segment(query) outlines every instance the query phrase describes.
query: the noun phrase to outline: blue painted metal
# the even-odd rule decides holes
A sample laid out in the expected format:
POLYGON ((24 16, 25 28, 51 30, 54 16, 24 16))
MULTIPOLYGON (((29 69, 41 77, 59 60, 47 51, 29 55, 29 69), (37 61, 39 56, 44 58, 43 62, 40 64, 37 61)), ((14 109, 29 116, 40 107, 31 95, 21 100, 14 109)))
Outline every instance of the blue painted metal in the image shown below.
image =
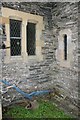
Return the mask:
POLYGON ((12 84, 5 80, 0 80, 0 82, 4 83, 5 85, 12 86, 12 88, 13 88, 22 95, 26 98, 31 100, 33 96, 37 96, 42 94, 46 94, 51 92, 51 90, 44 90, 36 91, 29 93, 29 94, 23 91, 18 87, 16 85, 12 85, 12 84))

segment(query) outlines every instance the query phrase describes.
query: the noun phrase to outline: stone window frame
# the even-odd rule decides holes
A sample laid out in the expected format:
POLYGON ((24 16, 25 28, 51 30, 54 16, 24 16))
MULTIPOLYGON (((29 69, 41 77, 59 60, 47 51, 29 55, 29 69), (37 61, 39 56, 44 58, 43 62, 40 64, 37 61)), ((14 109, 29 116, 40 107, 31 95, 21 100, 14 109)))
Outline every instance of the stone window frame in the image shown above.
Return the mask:
POLYGON ((72 31, 69 29, 64 29, 60 31, 59 30, 58 43, 58 47, 56 51, 56 57, 58 61, 60 66, 65 67, 71 67, 71 63, 73 59, 73 52, 74 46, 71 41, 72 41, 72 31), (64 35, 67 35, 67 60, 64 59, 64 35))
POLYGON ((44 45, 44 42, 41 38, 42 30, 44 30, 43 20, 43 16, 37 15, 32 14, 16 10, 4 7, 2 7, 1 10, 2 14, 2 18, 5 18, 5 22, 6 36, 6 40, 5 42, 6 46, 8 49, 6 49, 6 55, 4 61, 5 63, 14 62, 17 60, 21 61, 19 60, 21 60, 25 62, 27 62, 31 60, 32 62, 34 59, 35 63, 37 61, 42 61, 43 59, 42 51, 41 50, 44 45), (23 20, 22 21, 22 39, 21 48, 22 46, 21 56, 10 56, 10 50, 9 46, 10 46, 10 28, 9 19, 23 20), (36 55, 32 56, 28 56, 27 52, 26 51, 26 41, 27 43, 26 36, 26 26, 28 22, 35 23, 36 23, 36 55))

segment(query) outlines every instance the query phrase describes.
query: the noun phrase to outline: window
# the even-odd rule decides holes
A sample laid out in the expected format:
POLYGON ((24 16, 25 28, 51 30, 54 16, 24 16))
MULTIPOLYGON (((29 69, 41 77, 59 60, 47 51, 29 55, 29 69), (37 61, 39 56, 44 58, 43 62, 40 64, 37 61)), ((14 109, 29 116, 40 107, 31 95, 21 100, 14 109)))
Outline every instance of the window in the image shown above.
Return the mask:
POLYGON ((21 21, 12 19, 10 19, 10 47, 11 49, 10 50, 11 56, 17 56, 21 55, 21 21))
POLYGON ((12 62, 19 60, 17 61, 22 61, 26 62, 29 61, 33 62, 33 59, 36 63, 36 61, 40 61, 43 60, 42 49, 43 45, 44 47, 44 42, 41 36, 42 36, 42 31, 44 28, 43 21, 43 17, 39 15, 35 15, 28 13, 16 10, 10 9, 11 8, 2 7, 1 11, 3 16, 2 17, 4 21, 5 25, 6 35, 6 42, 5 40, 6 46, 9 49, 6 49, 6 53, 5 60, 3 60, 7 63, 12 62))
POLYGON ((73 56, 73 50, 74 46, 71 41, 72 39, 72 31, 69 29, 64 29, 60 31, 59 30, 58 43, 58 47, 56 51, 56 58, 59 62, 59 65, 63 67, 70 67, 73 56))
POLYGON ((64 60, 67 60, 67 35, 65 33, 64 38, 64 60))
POLYGON ((36 24, 32 23, 29 23, 28 21, 27 27, 27 31, 26 29, 27 35, 27 51, 28 55, 35 55, 36 53, 35 54, 36 50, 36 24))
POLYGON ((6 35, 5 30, 5 24, 2 25, 3 35, 6 35))

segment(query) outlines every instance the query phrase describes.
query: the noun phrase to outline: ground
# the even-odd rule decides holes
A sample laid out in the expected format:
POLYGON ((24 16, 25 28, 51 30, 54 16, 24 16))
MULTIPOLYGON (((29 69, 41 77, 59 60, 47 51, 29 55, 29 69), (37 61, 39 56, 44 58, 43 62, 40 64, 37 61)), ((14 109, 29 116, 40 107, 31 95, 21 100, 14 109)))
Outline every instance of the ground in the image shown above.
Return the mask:
POLYGON ((13 105, 10 107, 8 109, 3 115, 3 116, 5 119, 10 118, 11 119, 12 118, 14 120, 18 118, 68 118, 70 120, 71 117, 72 119, 72 116, 67 114, 62 110, 56 106, 57 105, 48 100, 38 100, 39 107, 38 107, 35 109, 31 108, 33 109, 27 109, 23 106, 25 106, 24 103, 20 104, 17 104, 13 105))

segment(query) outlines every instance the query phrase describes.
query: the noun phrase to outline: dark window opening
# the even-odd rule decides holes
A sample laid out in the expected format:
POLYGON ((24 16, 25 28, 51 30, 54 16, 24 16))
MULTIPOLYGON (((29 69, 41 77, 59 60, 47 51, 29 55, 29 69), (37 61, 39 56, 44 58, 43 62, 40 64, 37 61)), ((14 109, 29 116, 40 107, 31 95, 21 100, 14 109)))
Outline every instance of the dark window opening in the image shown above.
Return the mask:
POLYGON ((26 28, 27 30, 26 29, 27 33, 27 51, 28 55, 35 55, 36 47, 36 37, 35 39, 36 33, 36 24, 32 23, 29 23, 29 21, 26 28))
POLYGON ((67 60, 67 35, 65 33, 64 38, 64 60, 67 60))
POLYGON ((5 28, 5 24, 3 24, 2 27, 3 31, 3 35, 6 35, 5 28))
POLYGON ((16 20, 10 19, 10 47, 11 49, 10 50, 11 56, 17 56, 21 55, 21 21, 20 20, 16 20))

